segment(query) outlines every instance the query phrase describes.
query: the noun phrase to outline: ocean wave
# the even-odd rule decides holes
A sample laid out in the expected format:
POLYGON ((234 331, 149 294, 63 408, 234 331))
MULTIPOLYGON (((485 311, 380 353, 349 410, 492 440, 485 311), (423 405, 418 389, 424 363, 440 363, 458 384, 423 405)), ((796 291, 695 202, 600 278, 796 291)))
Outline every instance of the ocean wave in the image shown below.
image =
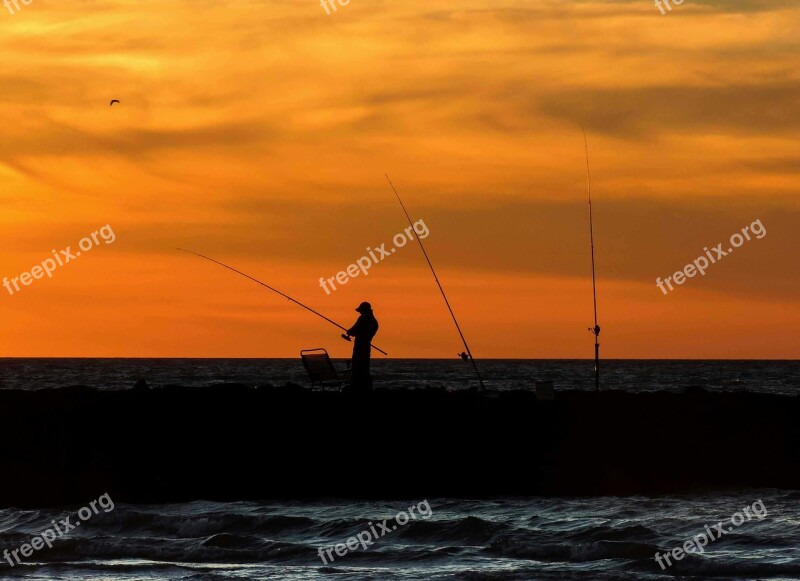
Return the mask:
POLYGON ((319 521, 303 516, 244 514, 232 512, 218 512, 194 514, 155 514, 128 509, 125 513, 117 513, 104 519, 103 526, 104 532, 113 532, 121 534, 132 532, 143 532, 185 538, 197 538, 234 531, 241 533, 272 535, 284 534, 307 530, 320 525, 319 521))
POLYGON ((592 527, 586 530, 579 531, 572 536, 572 540, 579 541, 632 541, 630 540, 643 541, 650 540, 655 541, 657 537, 656 531, 644 525, 634 525, 617 528, 604 526, 592 527))
MULTIPOLYGON (((795 561, 783 563, 769 562, 759 559, 728 556, 724 558, 695 555, 687 555, 680 561, 671 560, 672 565, 666 568, 664 572, 671 575, 702 578, 718 578, 722 579, 745 578, 761 579, 768 578, 800 578, 800 562, 795 561)), ((645 560, 628 564, 627 568, 652 573, 661 571, 654 558, 654 552, 645 560)))
MULTIPOLYGON (((385 501, 247 502, 224 503, 201 501, 179 504, 149 505, 119 504, 113 512, 101 514, 30 559, 31 563, 0 571, 0 578, 62 579, 99 581, 118 577, 177 581, 310 579, 332 577, 344 580, 403 578, 416 581, 480 580, 485 581, 562 580, 609 581, 658 579, 666 575, 696 578, 800 578, 796 491, 749 490, 701 496, 616 498, 514 498, 485 501, 429 498, 433 518, 413 520, 380 538, 365 550, 360 547, 324 567, 317 550, 339 544, 393 514, 385 501), (771 512, 766 520, 751 523, 707 548, 706 555, 690 555, 662 572, 653 557, 678 545, 681 538, 696 528, 694 522, 708 514, 742 506, 760 497, 771 512)), ((1 511, 0 548, 16 548, 51 521, 71 512, 62 508, 50 510, 1 511)))
POLYGON ((609 559, 637 559, 652 558, 658 548, 655 544, 639 542, 623 541, 567 542, 555 542, 543 543, 512 537, 508 537, 496 541, 483 551, 489 555, 541 561, 564 562, 576 563, 590 561, 609 559))
POLYGON ((429 540, 447 543, 458 543, 470 545, 481 545, 489 543, 495 536, 503 532, 511 530, 510 526, 503 523, 493 522, 474 516, 469 516, 455 520, 445 520, 413 521, 398 530, 400 538, 421 541, 429 540))

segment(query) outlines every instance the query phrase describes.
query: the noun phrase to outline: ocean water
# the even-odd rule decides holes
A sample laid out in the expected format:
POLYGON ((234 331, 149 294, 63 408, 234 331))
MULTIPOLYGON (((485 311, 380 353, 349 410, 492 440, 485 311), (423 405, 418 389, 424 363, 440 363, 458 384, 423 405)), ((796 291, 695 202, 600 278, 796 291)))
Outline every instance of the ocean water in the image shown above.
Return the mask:
MULTIPOLYGON (((103 389, 127 389, 143 378, 153 387, 167 385, 202 386, 224 383, 279 386, 289 382, 307 385, 307 376, 299 358, 293 359, 18 359, 0 358, 0 389, 40 389, 82 385, 103 389)), ((800 395, 800 361, 602 360, 602 388, 630 391, 681 391, 691 387, 702 387, 711 391, 744 390, 789 395, 800 395)), ((478 360, 478 364, 488 389, 530 389, 534 380, 553 380, 556 389, 594 390, 593 360, 478 360)), ((384 359, 375 357, 371 363, 375 388, 403 388, 442 387, 464 389, 478 386, 472 366, 456 358, 446 360, 384 359)), ((345 369, 345 361, 335 361, 337 368, 345 369)))
MULTIPOLYGON (((417 501, 272 503, 197 503, 153 506, 116 506, 112 512, 99 512, 53 545, 34 554, 25 564, 0 569, 3 579, 72 580, 297 580, 320 579, 357 580, 447 580, 662 579, 671 576, 726 579, 800 579, 800 493, 769 490, 748 491, 695 497, 629 498, 513 498, 484 501, 434 498, 417 501), (654 556, 680 546, 720 522, 733 531, 705 546, 703 554, 690 554, 662 570, 654 556), (364 532, 387 518, 388 533, 376 527, 378 537, 365 549, 360 546, 324 565, 318 552, 364 532), (425 501, 431 510, 402 526, 392 525, 397 514, 425 501), (760 500, 765 511, 733 528, 729 519, 760 500)), ((72 512, 65 510, 0 510, 0 547, 13 549, 72 512)))
MULTIPOLYGON (((116 505, 108 512, 102 509, 65 535, 13 566, 0 557, 0 579, 73 580, 338 580, 438 580, 663 579, 677 576, 696 579, 800 579, 800 491, 762 490, 729 490, 695 495, 651 497, 445 499, 441 498, 371 501, 331 499, 308 502, 207 502, 153 505, 116 505), (720 522, 732 531, 707 545, 702 554, 690 554, 663 570, 653 557, 680 546, 720 522), (324 564, 318 553, 367 531, 386 518, 388 528, 365 549, 360 547, 324 564), (730 518, 759 501, 767 513, 732 526, 730 518), (425 501, 431 510, 397 526, 395 515, 425 501)), ((143 378, 153 386, 176 384, 195 386, 233 382, 257 385, 306 382, 299 360, 158 360, 4 359, 0 361, 0 388, 39 389, 83 384, 101 389, 125 389, 143 378)), ((700 386, 712 390, 742 390, 798 395, 800 362, 655 361, 605 361, 603 387, 632 391, 677 390, 700 386)), ((557 389, 593 389, 592 361, 479 361, 490 389, 528 389, 534 379, 553 379, 557 389)), ((457 390, 476 385, 469 366, 457 361, 409 360, 377 360, 374 367, 376 387, 411 388, 440 385, 457 390)), ((80 505, 42 509, 0 508, 0 549, 11 552, 70 515, 74 524, 80 505)), ((749 458, 731 470, 756 470, 749 458)), ((705 453, 689 449, 681 453, 705 453)))

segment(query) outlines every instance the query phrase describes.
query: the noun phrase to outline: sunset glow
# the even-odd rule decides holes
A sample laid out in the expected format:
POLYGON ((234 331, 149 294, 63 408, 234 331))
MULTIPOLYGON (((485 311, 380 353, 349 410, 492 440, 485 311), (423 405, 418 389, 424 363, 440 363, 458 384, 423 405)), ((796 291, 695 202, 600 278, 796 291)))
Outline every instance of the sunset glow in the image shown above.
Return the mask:
POLYGON ((14 278, 107 224, 117 236, 113 244, 104 244, 12 295, 0 287, 1 356, 126 357, 296 357, 302 348, 325 347, 336 357, 348 356, 352 348, 332 326, 263 288, 175 248, 190 248, 235 266, 349 327, 359 302, 369 300, 382 327, 375 341, 393 357, 454 357, 462 345, 418 246, 410 245, 328 296, 317 281, 336 273, 408 226, 383 173, 388 172, 415 219, 424 219, 431 233, 424 241, 476 358, 589 358, 593 356, 591 274, 582 123, 587 130, 592 171, 601 341, 606 358, 797 358, 800 354, 798 189, 800 108, 799 7, 794 1, 688 0, 664 17, 650 1, 411 0, 391 2, 355 0, 328 15, 317 1, 161 2, 36 0, 13 15, 0 7, 0 45, 3 51, 0 108, 0 277, 14 278), (655 284, 756 219, 767 231, 665 297, 655 284))

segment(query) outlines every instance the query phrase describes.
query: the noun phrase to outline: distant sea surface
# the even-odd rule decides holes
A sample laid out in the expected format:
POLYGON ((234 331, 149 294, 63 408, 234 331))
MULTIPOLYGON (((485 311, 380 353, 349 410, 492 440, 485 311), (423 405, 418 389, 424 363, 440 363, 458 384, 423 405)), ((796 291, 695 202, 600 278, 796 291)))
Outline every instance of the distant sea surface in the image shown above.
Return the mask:
MULTIPOLYGON (((158 579, 175 581, 302 580, 321 579, 350 580, 654 580, 678 576, 696 579, 800 579, 800 491, 729 490, 692 495, 655 497, 543 498, 502 498, 475 500, 439 498, 373 501, 322 499, 312 502, 196 502, 180 504, 116 505, 113 511, 98 513, 75 530, 13 568, 0 559, 0 578, 75 581, 140 581, 158 579), (426 499, 433 513, 428 520, 415 519, 378 539, 368 550, 357 549, 325 565, 317 551, 333 546, 426 499), (731 516, 760 499, 767 511, 765 518, 748 521, 706 547, 703 555, 690 554, 662 572, 653 556, 676 548, 723 520, 729 526, 731 516)), ((170 385, 201 386, 233 382, 254 385, 307 384, 300 360, 30 359, 0 359, 1 389, 39 389, 81 385, 102 389, 126 389, 142 378, 153 387, 170 385)), ((790 395, 800 394, 800 361, 603 361, 603 388, 632 391, 681 390, 695 386, 717 391, 741 390, 790 395)), ((592 361, 491 360, 478 363, 490 389, 528 389, 536 379, 554 380, 556 389, 593 389, 592 361)), ((374 360, 375 387, 408 388, 441 387, 461 389, 476 385, 470 366, 458 360, 388 360, 374 360)), ((0 551, 17 549, 35 535, 80 509, 80 505, 52 509, 0 509, 0 551)), ((668 463, 670 453, 713 454, 714 442, 699 443, 689 438, 672 449, 659 451, 668 463)), ((387 460, 387 472, 375 478, 391 478, 391 470, 414 470, 412 455, 407 466, 387 460)), ((758 458, 745 458, 730 470, 758 470, 758 458)), ((530 442, 508 442, 520 449, 520 463, 530 442)), ((270 470, 268 453, 264 455, 264 470, 270 470)))
MULTIPOLYGON (((307 376, 299 358, 288 359, 20 359, 2 358, 0 362, 0 389, 42 389, 81 385, 102 389, 127 389, 143 378, 153 387, 176 385, 199 387, 223 383, 281 386, 290 381, 307 386, 307 376)), ((800 395, 800 361, 625 360, 603 360, 601 364, 602 388, 630 391, 681 391, 694 386, 714 391, 739 390, 790 395, 800 395)), ((583 390, 594 389, 593 362, 589 360, 477 360, 488 389, 531 389, 534 380, 553 380, 556 390, 574 389, 583 390)), ((412 388, 441 387, 463 389, 477 386, 477 381, 471 365, 460 360, 392 359, 373 358, 372 367, 375 388, 412 388)), ((345 369, 345 361, 334 361, 338 368, 345 369)))

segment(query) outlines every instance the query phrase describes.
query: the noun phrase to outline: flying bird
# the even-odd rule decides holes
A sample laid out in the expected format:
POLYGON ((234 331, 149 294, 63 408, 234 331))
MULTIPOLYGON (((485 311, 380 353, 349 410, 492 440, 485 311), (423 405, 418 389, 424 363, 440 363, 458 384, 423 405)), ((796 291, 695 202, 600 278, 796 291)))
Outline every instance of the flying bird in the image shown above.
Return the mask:
POLYGON ((120 103, 120 101, 116 99, 113 100, 112 99, 109 106, 113 106, 113 104, 118 103, 120 103))

